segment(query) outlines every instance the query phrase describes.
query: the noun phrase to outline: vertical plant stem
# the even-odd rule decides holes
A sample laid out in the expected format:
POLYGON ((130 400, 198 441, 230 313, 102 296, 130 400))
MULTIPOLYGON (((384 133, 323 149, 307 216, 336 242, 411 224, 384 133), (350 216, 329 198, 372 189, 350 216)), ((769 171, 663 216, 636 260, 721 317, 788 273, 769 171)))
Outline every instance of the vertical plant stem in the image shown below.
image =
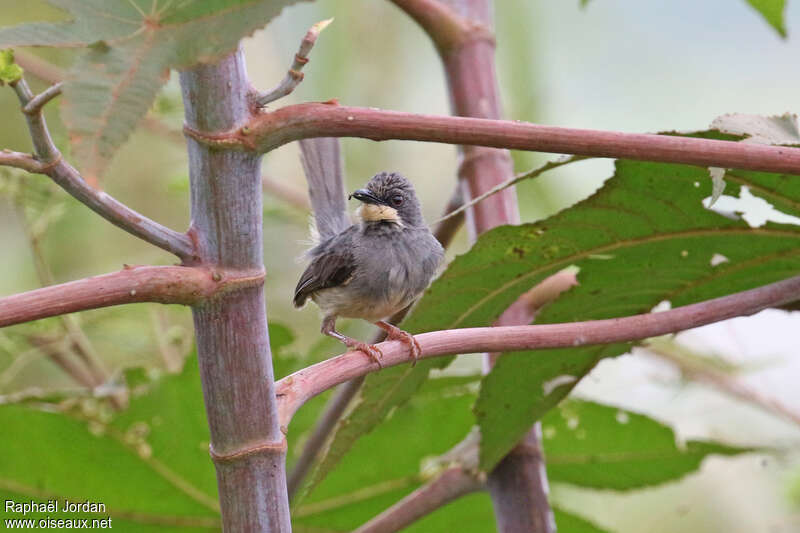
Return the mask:
MULTIPOLYGON (((396 0, 397 4, 408 11, 429 33, 437 46, 445 68, 453 114, 461 116, 496 119, 502 118, 502 109, 495 71, 495 44, 491 36, 493 6, 491 0, 434 0, 427 2, 396 0), (444 6, 449 9, 430 9, 429 3, 444 6), (451 28, 447 36, 442 36, 443 28, 451 28), (452 24, 442 23, 441 19, 451 19, 452 24), (454 28, 461 28, 454 37, 454 28), (427 13, 422 16, 414 11, 427 13)), ((516 448, 490 473, 487 485, 493 501, 499 533, 543 532, 550 533, 556 529, 547 498, 547 479, 540 447, 540 428, 536 424, 516 448)), ((513 175, 513 165, 507 150, 462 145, 459 177, 465 202, 487 192, 513 175)), ((488 230, 502 224, 518 224, 520 220, 515 188, 510 187, 482 201, 466 211, 467 226, 471 240, 488 230)), ((520 318, 512 313, 500 318, 497 325, 520 325, 520 318)), ((485 368, 490 371, 494 358, 487 354, 485 368)))
MULTIPOLYGON (((211 439, 211 455, 215 462, 224 530, 234 532, 287 532, 291 530, 285 475, 285 439, 279 427, 263 290, 259 286, 234 290, 193 309, 199 363, 211 439)), ((212 149, 189 139, 188 147, 190 169, 192 222, 189 233, 195 241, 201 262, 212 269, 217 266, 235 269, 263 269, 260 156, 249 153, 212 149)), ((229 130, 245 122, 250 116, 249 86, 241 50, 212 65, 201 65, 180 74, 187 126, 203 131, 229 130)))

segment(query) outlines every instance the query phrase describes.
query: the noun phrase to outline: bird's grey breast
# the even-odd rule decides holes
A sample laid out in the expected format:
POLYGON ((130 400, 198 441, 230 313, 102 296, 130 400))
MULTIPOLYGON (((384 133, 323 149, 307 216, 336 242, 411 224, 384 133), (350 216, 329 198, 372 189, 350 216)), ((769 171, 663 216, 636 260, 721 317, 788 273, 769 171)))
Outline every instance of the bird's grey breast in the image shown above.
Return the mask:
POLYGON ((366 233, 356 251, 360 272, 356 273, 354 280, 363 280, 365 290, 376 297, 392 303, 398 309, 407 306, 424 291, 435 273, 443 254, 441 246, 426 228, 405 228, 399 231, 366 233))

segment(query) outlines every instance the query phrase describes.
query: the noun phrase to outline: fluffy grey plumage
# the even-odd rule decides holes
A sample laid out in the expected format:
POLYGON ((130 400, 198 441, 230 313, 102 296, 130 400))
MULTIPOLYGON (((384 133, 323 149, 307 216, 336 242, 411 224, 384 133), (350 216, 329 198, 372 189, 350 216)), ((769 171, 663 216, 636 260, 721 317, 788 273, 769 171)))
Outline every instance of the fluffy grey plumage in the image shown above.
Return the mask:
MULTIPOLYGON (((309 297, 316 302, 325 315, 322 332, 340 340, 350 347, 361 349, 376 360, 379 353, 376 348, 339 334, 334 328, 336 317, 361 318, 375 323, 388 331, 391 338, 400 338, 410 344, 413 356, 418 355, 419 348, 410 335, 382 321, 386 318, 410 304, 423 292, 432 279, 443 256, 443 249, 429 230, 422 217, 419 203, 412 184, 400 174, 383 172, 374 176, 365 187, 354 192, 351 196, 363 202, 358 211, 359 222, 322 241, 309 251, 310 263, 298 282, 294 296, 294 305, 300 308, 309 297)), ((326 235, 321 227, 319 235, 326 235)))

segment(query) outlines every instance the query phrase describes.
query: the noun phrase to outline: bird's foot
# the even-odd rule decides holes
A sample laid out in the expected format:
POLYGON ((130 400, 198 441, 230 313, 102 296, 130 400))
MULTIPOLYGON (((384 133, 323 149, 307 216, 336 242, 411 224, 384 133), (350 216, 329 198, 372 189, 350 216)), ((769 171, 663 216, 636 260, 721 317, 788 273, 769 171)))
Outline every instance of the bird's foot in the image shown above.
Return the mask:
POLYGON ((413 335, 385 321, 381 321, 376 323, 379 327, 387 332, 387 338, 390 340, 397 340, 409 345, 410 356, 412 360, 412 366, 415 366, 422 354, 422 350, 420 345, 413 335))
POLYGON ((345 345, 349 348, 361 351, 364 353, 382 369, 383 366, 380 360, 383 355, 380 349, 376 346, 369 344, 347 337, 343 341, 345 345))

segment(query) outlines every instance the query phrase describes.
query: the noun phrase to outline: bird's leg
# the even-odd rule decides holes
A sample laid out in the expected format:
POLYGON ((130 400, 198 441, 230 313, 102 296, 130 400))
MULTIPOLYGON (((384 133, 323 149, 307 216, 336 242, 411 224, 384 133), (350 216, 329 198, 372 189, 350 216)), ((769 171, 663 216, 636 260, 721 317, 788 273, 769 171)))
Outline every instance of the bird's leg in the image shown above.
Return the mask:
POLYGON ((385 321, 378 321, 375 324, 382 329, 387 332, 387 338, 391 340, 398 340, 408 345, 412 362, 412 366, 416 365, 418 360, 422 354, 422 349, 415 337, 409 333, 385 321))
POLYGON ((380 361, 383 353, 376 346, 365 343, 344 335, 335 330, 336 316, 326 316, 323 320, 321 329, 321 333, 339 340, 349 348, 361 351, 365 354, 381 368, 383 367, 380 361))

